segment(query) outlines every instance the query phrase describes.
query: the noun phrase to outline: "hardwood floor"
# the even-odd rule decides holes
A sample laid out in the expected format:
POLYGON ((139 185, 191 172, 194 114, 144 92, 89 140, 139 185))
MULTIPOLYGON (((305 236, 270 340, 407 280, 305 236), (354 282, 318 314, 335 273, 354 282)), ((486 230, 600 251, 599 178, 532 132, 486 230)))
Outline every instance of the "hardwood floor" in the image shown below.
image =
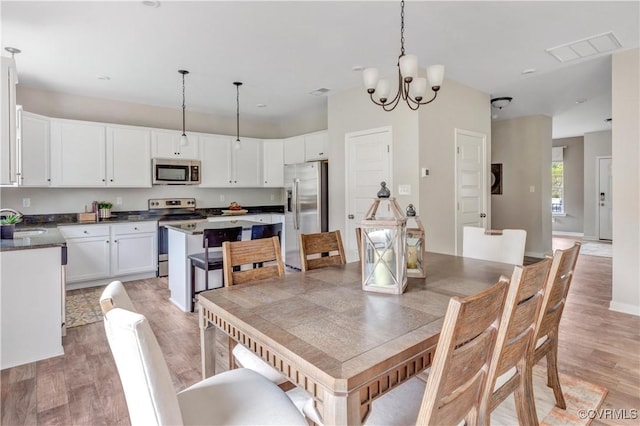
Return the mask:
MULTIPOLYGON (((1 371, 1 425, 34 425, 38 424, 75 425, 129 425, 128 413, 118 374, 105 337, 103 324, 101 322, 69 329, 63 342, 66 355, 1 371)), ((610 390, 602 408, 616 410, 625 409, 628 416, 640 407, 640 318, 607 310, 611 295, 612 262, 610 258, 591 256, 580 256, 560 328, 559 371, 605 386, 610 390)), ((167 279, 158 278, 127 283, 125 285, 137 309, 148 317, 168 363, 176 390, 181 390, 200 379, 199 333, 196 314, 183 314, 168 301, 167 279)), ((220 341, 217 348, 217 367, 221 370, 228 365, 226 342, 220 341)), ((637 424, 638 419, 616 420, 609 417, 594 421, 592 425, 637 424)), ((562 248, 572 244, 572 240, 554 238, 554 247, 562 248)))

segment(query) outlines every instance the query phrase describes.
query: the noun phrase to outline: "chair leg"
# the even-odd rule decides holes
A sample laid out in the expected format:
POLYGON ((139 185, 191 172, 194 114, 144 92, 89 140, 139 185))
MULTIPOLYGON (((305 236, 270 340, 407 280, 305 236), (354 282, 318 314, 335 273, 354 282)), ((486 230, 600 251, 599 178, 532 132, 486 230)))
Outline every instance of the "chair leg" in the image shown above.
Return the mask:
POLYGON ((547 385, 553 389, 557 408, 566 409, 566 404, 560 384, 557 366, 557 352, 558 348, 557 343, 557 335, 549 335, 552 339, 551 344, 551 348, 547 354, 547 369, 548 381, 547 385))
POLYGON ((520 378, 519 383, 514 392, 515 405, 519 423, 520 425, 529 426, 535 426, 539 425, 535 405, 535 398, 533 389, 532 374, 532 370, 522 363, 517 367, 520 378))
POLYGON ((194 263, 191 263, 190 270, 191 274, 190 279, 190 311, 194 313, 195 297, 195 268, 193 264, 194 263))

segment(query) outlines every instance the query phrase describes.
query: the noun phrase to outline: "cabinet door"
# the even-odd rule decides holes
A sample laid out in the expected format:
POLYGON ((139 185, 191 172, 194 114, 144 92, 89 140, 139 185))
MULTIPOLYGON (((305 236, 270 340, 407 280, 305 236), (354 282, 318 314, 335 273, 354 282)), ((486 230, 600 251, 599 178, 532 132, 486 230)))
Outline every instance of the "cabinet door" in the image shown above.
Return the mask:
POLYGON ((263 143, 263 187, 284 187, 284 142, 281 140, 265 140, 263 143))
POLYGON ((305 135, 305 161, 311 161, 327 159, 328 157, 328 132, 325 131, 321 132, 305 135))
POLYGON ((200 187, 231 187, 233 182, 232 173, 232 138, 229 136, 205 135, 200 135, 201 159, 201 182, 200 187))
POLYGON ((14 59, 2 56, 1 58, 0 91, 0 185, 13 185, 18 184, 17 126, 16 105, 16 85, 18 82, 18 78, 14 59))
POLYGON ((298 136, 290 138, 284 140, 284 164, 296 164, 305 162, 305 145, 304 136, 298 136))
POLYGON ((234 174, 233 185, 244 187, 262 187, 262 140, 247 138, 242 138, 239 149, 233 148, 233 155, 234 159, 233 164, 234 174))
POLYGON ((52 186, 84 187, 102 187, 106 186, 105 167, 105 126, 95 123, 60 120, 52 121, 51 148, 52 186))
POLYGON ((111 260, 112 264, 112 275, 115 276, 154 271, 157 269, 157 238, 156 233, 148 233, 113 235, 111 244, 112 250, 111 260))
POLYGON ((197 160, 199 156, 198 141, 198 136, 187 132, 188 144, 185 146, 180 145, 180 140, 181 132, 179 131, 152 130, 152 156, 155 158, 166 158, 189 159, 197 160))
POLYGON ((66 240, 67 248, 68 261, 66 269, 66 282, 71 283, 109 277, 110 273, 110 242, 108 236, 95 236, 97 237, 76 238, 66 240))
POLYGON ((151 134, 149 129, 130 127, 117 127, 107 126, 106 158, 107 162, 107 187, 151 187, 151 150, 150 146, 151 134))
POLYGON ((49 156, 50 142, 50 119, 46 117, 26 112, 22 112, 21 127, 21 160, 22 164, 20 178, 20 185, 27 187, 45 187, 50 186, 51 179, 50 174, 50 160, 49 156))

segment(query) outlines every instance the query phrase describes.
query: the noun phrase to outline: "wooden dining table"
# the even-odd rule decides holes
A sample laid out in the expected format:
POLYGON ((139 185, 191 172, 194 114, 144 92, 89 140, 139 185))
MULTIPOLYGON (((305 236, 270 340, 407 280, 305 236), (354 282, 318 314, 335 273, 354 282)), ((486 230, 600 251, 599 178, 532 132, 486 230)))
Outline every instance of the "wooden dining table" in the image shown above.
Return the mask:
POLYGON ((332 266, 303 273, 291 272, 282 277, 208 291, 198 294, 203 378, 215 373, 215 332, 222 332, 234 343, 243 344, 313 397, 319 413, 325 425, 357 425, 362 423, 369 413, 374 400, 429 367, 432 361, 449 299, 453 296, 465 296, 477 293, 498 281, 500 275, 511 276, 513 265, 441 254, 426 253, 426 278, 409 278, 406 291, 401 296, 362 291, 360 262, 339 266, 332 266))

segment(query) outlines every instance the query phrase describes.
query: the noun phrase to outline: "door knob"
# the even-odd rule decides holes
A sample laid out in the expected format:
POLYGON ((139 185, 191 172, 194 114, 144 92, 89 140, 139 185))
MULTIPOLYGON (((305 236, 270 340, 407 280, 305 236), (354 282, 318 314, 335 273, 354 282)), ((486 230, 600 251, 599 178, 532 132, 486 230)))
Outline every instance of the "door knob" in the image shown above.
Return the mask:
POLYGON ((354 215, 353 214, 349 214, 348 217, 348 219, 354 219, 354 215))

